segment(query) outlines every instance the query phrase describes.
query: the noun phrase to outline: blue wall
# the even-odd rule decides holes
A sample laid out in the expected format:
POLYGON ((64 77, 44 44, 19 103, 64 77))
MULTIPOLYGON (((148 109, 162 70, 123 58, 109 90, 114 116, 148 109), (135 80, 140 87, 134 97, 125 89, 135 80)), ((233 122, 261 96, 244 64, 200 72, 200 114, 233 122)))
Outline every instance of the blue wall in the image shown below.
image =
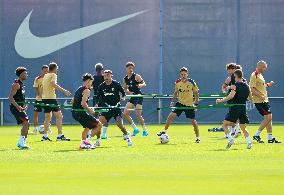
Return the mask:
MULTIPOLYGON (((124 65, 126 61, 133 60, 137 65, 136 71, 142 75, 148 84, 144 91, 146 93, 159 93, 159 79, 160 49, 159 45, 160 35, 160 0, 154 0, 70 0, 66 1, 56 0, 1 0, 0 5, 0 97, 7 97, 12 82, 15 77, 14 71, 17 66, 26 66, 29 71, 29 79, 26 83, 27 97, 34 97, 32 85, 34 77, 39 73, 41 65, 54 61, 60 65, 59 84, 73 92, 81 84, 81 75, 86 72, 94 73, 94 64, 101 61, 106 67, 113 70, 115 79, 121 81, 125 74, 124 65), (115 18, 146 10, 147 12, 107 29, 48 55, 37 58, 26 58, 21 56, 16 52, 14 44, 16 33, 21 23, 31 10, 33 10, 30 21, 31 32, 37 36, 47 37, 115 18)), ((163 0, 163 66, 163 94, 169 94, 173 92, 174 82, 178 77, 178 69, 182 66, 189 67, 190 75, 199 85, 201 93, 215 93, 220 91, 220 86, 226 77, 225 64, 232 61, 240 63, 243 67, 247 78, 254 69, 257 61, 263 59, 267 61, 269 65, 265 78, 277 82, 276 86, 269 91, 271 96, 283 96, 283 78, 284 68, 282 68, 284 43, 283 39, 284 29, 284 1, 278 0, 179 0, 163 0)), ((217 122, 222 120, 226 110, 217 110, 199 111, 197 116, 201 122, 217 122)), ((144 114, 147 122, 157 122, 156 101, 146 100, 144 114)), ((281 100, 272 100, 275 121, 283 122, 283 109, 278 109, 281 105, 281 100)), ((8 102, 5 101, 5 123, 10 124, 15 122, 8 109, 8 102)), ((64 111, 64 123, 74 123, 69 111, 64 111)), ((260 118, 255 109, 249 113, 252 121, 258 122, 260 118)), ((164 110, 163 117, 164 122, 168 113, 164 110)), ((204 100, 202 104, 212 103, 211 100, 204 100)), ((21 34, 21 38, 25 39, 25 34, 21 34)), ((163 105, 167 105, 168 101, 163 101, 163 105)), ((32 118, 32 110, 30 109, 29 113, 32 118)), ((25 49, 29 50, 28 42, 25 49)), ((178 122, 185 121, 183 117, 178 122)), ((57 97, 64 97, 61 93, 57 97)))

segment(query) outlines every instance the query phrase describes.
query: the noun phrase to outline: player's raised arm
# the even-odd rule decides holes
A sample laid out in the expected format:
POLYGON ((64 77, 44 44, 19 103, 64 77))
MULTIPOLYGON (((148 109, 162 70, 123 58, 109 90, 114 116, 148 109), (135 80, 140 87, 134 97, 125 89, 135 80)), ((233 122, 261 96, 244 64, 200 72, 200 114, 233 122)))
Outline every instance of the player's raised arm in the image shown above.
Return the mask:
POLYGON ((229 87, 231 81, 231 77, 227 77, 225 81, 222 85, 221 89, 223 93, 226 93, 228 91, 228 87, 229 87))

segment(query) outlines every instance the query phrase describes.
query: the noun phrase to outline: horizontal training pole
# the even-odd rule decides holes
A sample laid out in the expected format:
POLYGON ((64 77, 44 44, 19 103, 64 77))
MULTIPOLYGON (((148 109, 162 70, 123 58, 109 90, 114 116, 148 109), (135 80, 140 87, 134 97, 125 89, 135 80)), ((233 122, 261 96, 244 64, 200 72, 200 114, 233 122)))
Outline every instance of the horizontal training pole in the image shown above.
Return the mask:
POLYGON ((157 108, 157 110, 173 109, 177 109, 178 110, 180 109, 185 110, 190 109, 188 110, 195 109, 203 109, 218 108, 226 108, 236 106, 245 106, 245 104, 217 104, 213 105, 208 105, 198 106, 194 106, 178 107, 165 107, 157 108))

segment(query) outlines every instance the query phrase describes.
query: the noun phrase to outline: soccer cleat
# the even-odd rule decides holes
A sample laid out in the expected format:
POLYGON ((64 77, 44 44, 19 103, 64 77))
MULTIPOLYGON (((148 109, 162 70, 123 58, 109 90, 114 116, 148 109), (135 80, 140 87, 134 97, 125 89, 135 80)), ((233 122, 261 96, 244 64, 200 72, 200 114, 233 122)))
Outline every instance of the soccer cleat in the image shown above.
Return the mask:
POLYGON ((70 138, 68 138, 63 135, 62 134, 59 138, 58 136, 56 140, 59 141, 70 141, 70 138))
POLYGON ((234 140, 230 140, 232 141, 229 141, 226 147, 226 149, 228 149, 234 144, 234 140))
POLYGON ((129 147, 133 146, 132 142, 130 141, 128 141, 128 145, 129 147))
POLYGON ((252 143, 248 143, 247 145, 247 149, 251 149, 252 147, 252 143))
POLYGON ((82 141, 80 145, 79 149, 95 149, 96 147, 96 146, 87 141, 82 141))
POLYGON ((142 134, 143 138, 144 137, 148 136, 148 132, 147 131, 143 131, 142 134))
POLYGON ((234 136, 232 137, 236 138, 240 136, 241 136, 241 132, 236 132, 234 136))
POLYGON ((160 135, 167 134, 163 131, 160 131, 162 132, 157 133, 157 136, 162 136, 160 135))
POLYGON ((262 141, 260 136, 253 136, 253 140, 255 140, 259 143, 264 143, 264 141, 262 141))
POLYGON ((139 129, 135 128, 133 131, 132 136, 135 136, 140 132, 139 129))
POLYGON ((30 149, 30 147, 25 144, 27 143, 19 143, 18 142, 17 147, 22 150, 26 149, 30 149))
POLYGON ((43 136, 41 141, 53 141, 48 137, 47 137, 43 136))
POLYGON ((95 144, 95 146, 99 147, 100 145, 100 141, 98 139, 95 144))
POLYGON ((200 139, 198 137, 195 142, 195 143, 199 144, 197 143, 200 143, 200 139))
POLYGON ((279 141, 274 138, 270 140, 268 140, 268 143, 281 143, 281 141, 279 141))
POLYGON ((102 134, 101 137, 101 139, 108 139, 107 135, 106 134, 102 134))

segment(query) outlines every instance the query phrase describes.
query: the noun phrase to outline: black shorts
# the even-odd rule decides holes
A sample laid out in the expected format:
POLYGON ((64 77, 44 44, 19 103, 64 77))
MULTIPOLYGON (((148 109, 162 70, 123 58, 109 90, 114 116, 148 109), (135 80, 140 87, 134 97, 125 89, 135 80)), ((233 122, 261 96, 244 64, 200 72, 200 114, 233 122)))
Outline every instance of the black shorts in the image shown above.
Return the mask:
POLYGON ((120 117, 122 116, 122 112, 121 109, 117 108, 113 108, 111 109, 107 112, 103 112, 102 111, 101 116, 104 116, 109 123, 109 120, 112 118, 116 119, 116 117, 120 116, 120 117))
POLYGON ((259 112, 262 116, 271 114, 272 113, 271 110, 269 103, 270 102, 267 102, 263 103, 255 103, 255 106, 259 112))
POLYGON ((72 115, 74 119, 80 123, 83 127, 83 128, 87 128, 92 129, 96 127, 99 122, 98 120, 89 114, 85 112, 80 112, 72 111, 72 115))
MULTIPOLYGON (((195 110, 193 109, 173 109, 172 112, 176 113, 178 117, 183 113, 181 112, 185 112, 186 118, 193 119, 195 119, 195 110)), ((178 102, 175 104, 175 107, 186 107, 191 108, 190 106, 186 106, 178 102)))
POLYGON ((34 110, 36 112, 42 112, 42 107, 43 109, 42 105, 37 105, 37 103, 40 104, 42 104, 42 101, 36 101, 38 100, 35 101, 34 110))
POLYGON ((228 121, 235 123, 236 123, 238 119, 239 121, 239 123, 242 124, 248 124, 249 122, 248 116, 246 111, 246 107, 241 105, 239 106, 234 106, 229 108, 229 111, 225 117, 225 120, 228 121))
POLYGON ((128 102, 136 106, 137 104, 142 105, 143 103, 143 97, 131 97, 129 101, 128 102))
POLYGON ((26 113, 27 112, 20 112, 15 106, 11 105, 10 106, 10 110, 11 112, 14 116, 16 120, 18 125, 23 123, 25 121, 29 121, 28 117, 26 113))
POLYGON ((51 104, 51 106, 43 105, 44 111, 44 113, 56 112, 60 111, 60 107, 56 105, 58 105, 58 104, 56 99, 43 99, 42 102, 44 104, 51 104))

